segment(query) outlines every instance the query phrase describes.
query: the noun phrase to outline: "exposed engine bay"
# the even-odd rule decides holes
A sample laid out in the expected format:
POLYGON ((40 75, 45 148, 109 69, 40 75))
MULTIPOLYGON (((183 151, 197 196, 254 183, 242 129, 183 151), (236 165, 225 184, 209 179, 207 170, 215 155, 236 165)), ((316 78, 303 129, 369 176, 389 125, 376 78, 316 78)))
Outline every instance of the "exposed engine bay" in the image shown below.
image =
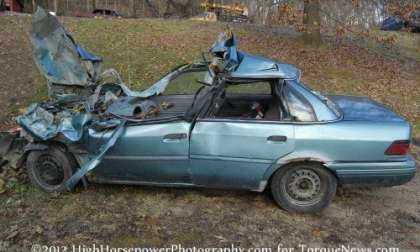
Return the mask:
MULTIPOLYGON (((172 80, 182 73, 193 71, 207 71, 208 66, 202 63, 181 65, 171 71, 147 89, 143 91, 133 91, 127 87, 117 71, 112 68, 102 72, 102 59, 83 49, 54 17, 40 7, 34 15, 31 34, 31 38, 35 63, 47 80, 49 100, 30 105, 24 114, 18 117, 17 121, 21 128, 16 134, 26 139, 31 144, 36 146, 39 142, 62 143, 72 149, 81 168, 67 182, 67 188, 71 190, 86 173, 97 165, 106 151, 111 147, 122 133, 125 124, 132 123, 143 123, 148 121, 163 120, 184 116, 195 99, 195 95, 176 95, 160 96, 172 80), (88 130, 113 134, 98 149, 97 153, 88 153, 84 148, 82 143, 88 130)), ((207 81, 211 83, 211 77, 207 76, 207 81)))

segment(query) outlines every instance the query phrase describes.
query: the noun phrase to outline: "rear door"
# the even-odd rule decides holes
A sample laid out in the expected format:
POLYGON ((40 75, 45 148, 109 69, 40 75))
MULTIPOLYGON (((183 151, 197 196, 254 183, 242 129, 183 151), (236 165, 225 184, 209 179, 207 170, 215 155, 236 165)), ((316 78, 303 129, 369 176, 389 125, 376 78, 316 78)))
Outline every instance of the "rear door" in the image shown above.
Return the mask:
MULTIPOLYGON (((191 133, 190 148, 190 161, 193 183, 201 186, 252 189, 258 188, 265 172, 272 165, 280 158, 293 151, 295 142, 293 125, 284 123, 278 120, 254 119, 244 119, 243 117, 233 118, 220 118, 215 116, 198 119, 191 133)), ((246 93, 255 94, 256 90, 247 84, 243 89, 246 93)), ((259 91, 263 90, 262 86, 254 87, 259 91)), ((268 94, 272 92, 267 90, 268 94)))
POLYGON ((192 175, 194 184, 213 187, 249 188, 254 189, 258 188, 264 174, 270 166, 274 164, 277 159, 293 151, 294 147, 294 130, 293 125, 289 125, 271 122, 249 122, 237 120, 206 119, 202 119, 197 121, 191 136, 190 158, 192 175))

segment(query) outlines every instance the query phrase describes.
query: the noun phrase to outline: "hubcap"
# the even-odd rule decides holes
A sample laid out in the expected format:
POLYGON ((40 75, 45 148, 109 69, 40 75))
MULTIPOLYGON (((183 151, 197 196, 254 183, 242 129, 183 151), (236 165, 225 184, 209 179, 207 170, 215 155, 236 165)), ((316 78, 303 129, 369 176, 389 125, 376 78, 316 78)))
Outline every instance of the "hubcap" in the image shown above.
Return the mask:
POLYGON ((321 187, 321 181, 318 175, 314 171, 307 169, 300 169, 295 171, 288 177, 287 181, 287 185, 286 189, 289 196, 293 199, 297 201, 307 202, 308 201, 313 201, 319 195, 321 187))
POLYGON ((43 155, 38 158, 38 159, 35 166, 35 172, 40 182, 48 186, 55 186, 59 185, 63 182, 64 178, 64 171, 61 165, 57 162, 55 158, 49 155, 43 155))

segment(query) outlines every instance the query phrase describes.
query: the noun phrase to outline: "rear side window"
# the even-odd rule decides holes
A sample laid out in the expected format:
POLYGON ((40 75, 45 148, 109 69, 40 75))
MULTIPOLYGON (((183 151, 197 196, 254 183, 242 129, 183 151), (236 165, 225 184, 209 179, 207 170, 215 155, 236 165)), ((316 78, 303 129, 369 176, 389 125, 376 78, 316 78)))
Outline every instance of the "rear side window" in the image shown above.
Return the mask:
POLYGON ((308 101, 301 95, 288 85, 284 85, 284 94, 289 110, 290 115, 294 121, 309 122, 311 122, 316 121, 314 112, 312 107, 308 101))

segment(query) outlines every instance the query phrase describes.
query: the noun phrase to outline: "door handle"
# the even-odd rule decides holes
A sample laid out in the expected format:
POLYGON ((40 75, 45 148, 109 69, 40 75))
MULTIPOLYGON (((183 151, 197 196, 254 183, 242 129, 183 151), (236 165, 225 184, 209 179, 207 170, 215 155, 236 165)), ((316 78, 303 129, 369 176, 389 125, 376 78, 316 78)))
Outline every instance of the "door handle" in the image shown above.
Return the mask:
POLYGON ((285 142, 287 141, 287 137, 286 136, 274 135, 273 136, 269 136, 267 139, 268 142, 285 142))
POLYGON ((174 142, 179 141, 183 139, 187 138, 187 134, 185 133, 175 133, 171 134, 168 134, 163 137, 163 142, 174 142))

